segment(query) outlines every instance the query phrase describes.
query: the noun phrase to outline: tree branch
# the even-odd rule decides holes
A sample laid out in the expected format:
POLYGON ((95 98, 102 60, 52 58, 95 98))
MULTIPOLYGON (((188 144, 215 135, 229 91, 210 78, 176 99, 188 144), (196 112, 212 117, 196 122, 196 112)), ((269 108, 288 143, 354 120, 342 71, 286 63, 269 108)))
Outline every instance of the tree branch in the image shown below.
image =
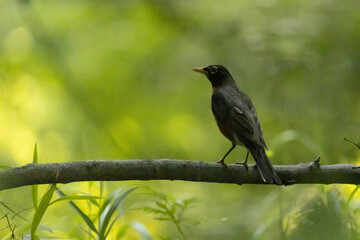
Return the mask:
MULTIPOLYGON (((5 169, 0 171, 0 191, 3 190, 29 185, 57 183, 65 183, 81 181, 115 181, 138 180, 175 180, 224 183, 241 184, 265 184, 261 179, 258 170, 253 166, 249 166, 247 171, 244 166, 230 164, 224 165, 199 161, 194 161, 163 159, 156 160, 96 160, 76 162, 53 163, 47 164, 30 164, 20 167, 5 169)), ((344 184, 360 184, 360 166, 356 165, 346 164, 326 165, 320 166, 318 160, 310 163, 294 165, 282 165, 274 166, 274 168, 285 185, 300 184, 331 184, 335 183, 344 184)))

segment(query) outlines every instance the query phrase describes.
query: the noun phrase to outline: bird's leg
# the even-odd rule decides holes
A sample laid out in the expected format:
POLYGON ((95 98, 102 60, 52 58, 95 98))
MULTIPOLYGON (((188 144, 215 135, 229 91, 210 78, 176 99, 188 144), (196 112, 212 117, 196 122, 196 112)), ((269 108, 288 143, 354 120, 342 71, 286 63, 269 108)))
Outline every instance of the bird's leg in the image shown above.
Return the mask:
POLYGON ((236 164, 245 165, 243 166, 247 169, 245 170, 248 170, 248 166, 247 163, 248 159, 249 151, 247 151, 246 157, 244 161, 242 162, 238 162, 234 164, 236 164))
POLYGON ((236 144, 232 143, 232 146, 226 154, 218 161, 216 162, 218 163, 225 164, 225 162, 224 161, 227 156, 236 146, 236 144))

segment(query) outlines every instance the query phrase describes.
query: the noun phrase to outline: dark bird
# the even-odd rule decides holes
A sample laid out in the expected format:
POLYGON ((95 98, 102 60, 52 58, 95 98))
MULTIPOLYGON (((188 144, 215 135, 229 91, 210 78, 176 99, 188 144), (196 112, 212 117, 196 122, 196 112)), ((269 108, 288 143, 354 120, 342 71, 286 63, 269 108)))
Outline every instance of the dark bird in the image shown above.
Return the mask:
POLYGON ((252 155, 260 172, 263 181, 267 183, 274 183, 278 185, 282 185, 281 181, 276 173, 265 152, 266 145, 255 109, 249 97, 239 89, 233 78, 229 72, 224 66, 218 65, 209 65, 208 67, 202 68, 193 68, 194 71, 205 74, 212 84, 213 91, 211 99, 211 107, 218 126, 222 134, 232 142, 232 145, 228 152, 217 162, 223 164, 227 156, 237 145, 244 146, 248 149, 245 161, 239 164, 244 164, 246 167, 249 151, 252 155))

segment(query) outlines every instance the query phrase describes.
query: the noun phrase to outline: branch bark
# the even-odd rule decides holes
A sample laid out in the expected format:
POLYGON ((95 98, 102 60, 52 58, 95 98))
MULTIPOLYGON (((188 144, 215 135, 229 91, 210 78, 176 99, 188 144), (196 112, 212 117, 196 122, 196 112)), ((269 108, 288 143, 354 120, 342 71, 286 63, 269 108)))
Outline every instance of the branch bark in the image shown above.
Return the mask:
MULTIPOLYGON (((54 163, 46 164, 30 164, 20 167, 5 169, 0 171, 0 191, 3 190, 29 185, 57 183, 66 183, 82 181, 116 181, 139 180, 177 180, 201 182, 231 183, 234 184, 265 184, 261 179, 259 172, 254 166, 249 166, 248 171, 244 166, 231 164, 223 165, 216 163, 210 163, 199 161, 195 161, 164 159, 158 159, 156 160, 95 160, 75 162, 54 163)), ((310 163, 294 165, 274 165, 274 168, 285 185, 300 184, 360 184, 360 166, 348 164, 324 165, 320 166, 318 160, 310 163)))

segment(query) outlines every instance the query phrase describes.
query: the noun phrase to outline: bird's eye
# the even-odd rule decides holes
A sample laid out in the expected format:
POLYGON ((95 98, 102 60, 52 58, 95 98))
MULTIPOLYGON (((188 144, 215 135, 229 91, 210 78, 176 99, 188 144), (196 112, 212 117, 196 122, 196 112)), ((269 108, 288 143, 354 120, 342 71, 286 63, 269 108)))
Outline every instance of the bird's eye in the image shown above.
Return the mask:
POLYGON ((210 69, 210 73, 213 74, 217 73, 218 71, 218 67, 216 66, 212 66, 210 69))

